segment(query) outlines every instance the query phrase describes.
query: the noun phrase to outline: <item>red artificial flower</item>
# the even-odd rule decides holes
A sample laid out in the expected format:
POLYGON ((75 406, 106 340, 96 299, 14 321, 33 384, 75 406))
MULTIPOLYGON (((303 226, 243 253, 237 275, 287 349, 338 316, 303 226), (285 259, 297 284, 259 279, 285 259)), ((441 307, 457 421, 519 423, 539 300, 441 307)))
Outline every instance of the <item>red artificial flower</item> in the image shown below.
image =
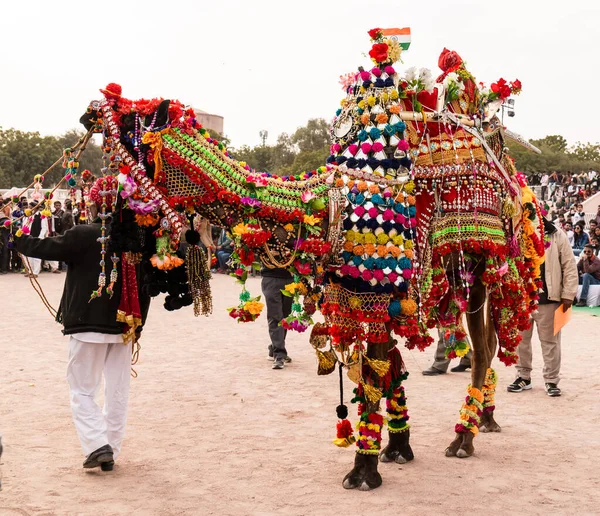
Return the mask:
POLYGON ((444 48, 438 59, 438 64, 439 68, 444 72, 437 80, 439 82, 444 79, 446 75, 457 70, 463 64, 463 60, 457 52, 448 50, 447 48, 444 48))
POLYGON ((299 274, 303 275, 307 275, 311 273, 312 268, 310 262, 307 262, 303 263, 298 260, 294 261, 294 266, 299 274))
POLYGON ((377 62, 381 63, 386 61, 388 57, 388 45, 385 43, 375 43, 372 48, 369 52, 369 56, 377 62))
POLYGON ((491 91, 497 94, 501 100, 503 100, 509 97, 511 93, 511 88, 503 78, 500 78, 496 83, 491 84, 491 91))
POLYGON ((519 94, 522 88, 522 85, 520 80, 517 79, 510 84, 512 91, 513 94, 519 94))
POLYGON ((376 40, 383 36, 381 29, 379 28, 375 28, 368 31, 368 33, 369 35, 372 40, 376 40))
POLYGON ((255 260, 255 256, 253 252, 244 248, 243 248, 239 250, 239 255, 241 263, 246 266, 251 266, 255 260))

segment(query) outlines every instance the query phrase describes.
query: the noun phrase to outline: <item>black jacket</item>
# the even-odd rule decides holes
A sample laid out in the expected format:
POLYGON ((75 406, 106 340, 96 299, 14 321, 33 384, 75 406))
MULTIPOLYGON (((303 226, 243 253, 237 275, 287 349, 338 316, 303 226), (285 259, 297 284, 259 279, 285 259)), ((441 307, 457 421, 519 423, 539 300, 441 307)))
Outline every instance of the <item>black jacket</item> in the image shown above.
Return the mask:
MULTIPOLYGON (((98 278, 100 273, 101 245, 97 240, 101 235, 101 226, 99 222, 86 225, 78 225, 59 236, 42 239, 25 236, 16 239, 16 246, 19 252, 30 257, 66 262, 68 267, 64 289, 56 321, 64 325, 63 331, 65 335, 83 332, 95 332, 109 334, 120 334, 123 330, 123 324, 116 321, 121 292, 121 280, 120 263, 118 264, 119 278, 115 285, 112 298, 104 291, 101 297, 90 301, 91 293, 98 288, 98 278)), ((106 280, 108 286, 112 265, 110 249, 106 251, 106 280)), ((141 300, 143 320, 149 305, 141 300)))

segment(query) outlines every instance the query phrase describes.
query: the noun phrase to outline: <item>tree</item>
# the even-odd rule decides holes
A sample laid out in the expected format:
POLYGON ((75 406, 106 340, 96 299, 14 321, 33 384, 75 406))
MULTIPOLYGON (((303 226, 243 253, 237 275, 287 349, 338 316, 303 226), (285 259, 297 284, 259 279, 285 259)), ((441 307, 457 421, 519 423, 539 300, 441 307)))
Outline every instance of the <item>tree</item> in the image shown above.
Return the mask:
MULTIPOLYGON (((59 137, 51 136, 43 137, 37 132, 25 132, 13 129, 4 130, 0 128, 0 187, 9 188, 13 186, 26 186, 31 183, 35 175, 43 173, 56 161, 61 157, 65 148, 74 146, 83 134, 76 131, 70 131, 59 137)), ((102 164, 102 150, 91 140, 80 160, 80 170, 87 168, 99 175, 102 164)), ((63 175, 63 169, 59 164, 46 174, 44 182, 44 187, 53 187, 59 182, 63 175)))

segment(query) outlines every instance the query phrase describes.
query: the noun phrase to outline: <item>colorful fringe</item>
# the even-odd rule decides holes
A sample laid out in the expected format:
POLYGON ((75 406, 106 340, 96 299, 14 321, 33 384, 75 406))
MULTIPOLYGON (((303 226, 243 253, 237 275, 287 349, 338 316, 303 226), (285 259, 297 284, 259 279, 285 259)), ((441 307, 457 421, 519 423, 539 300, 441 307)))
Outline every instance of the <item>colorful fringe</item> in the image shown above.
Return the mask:
POLYGON ((357 445, 358 449, 356 453, 372 455, 377 455, 381 448, 381 432, 383 424, 383 416, 376 413, 368 413, 360 410, 365 408, 362 403, 358 410, 361 411, 360 420, 357 427, 358 431, 357 445))
POLYGON ((391 397, 386 400, 386 405, 388 429, 389 433, 400 433, 408 430, 410 426, 408 423, 409 418, 406 404, 406 400, 404 387, 401 385, 393 390, 391 397))
POLYGON ((493 412, 495 408, 495 400, 494 400, 497 381, 497 374, 493 368, 488 368, 486 374, 483 387, 482 388, 482 392, 484 396, 483 407, 483 412, 493 412))
POLYGON ((467 390, 468 394, 460 411, 459 421, 455 426, 455 433, 461 433, 472 432, 475 436, 480 431, 478 429, 483 408, 484 395, 479 389, 469 386, 467 390))

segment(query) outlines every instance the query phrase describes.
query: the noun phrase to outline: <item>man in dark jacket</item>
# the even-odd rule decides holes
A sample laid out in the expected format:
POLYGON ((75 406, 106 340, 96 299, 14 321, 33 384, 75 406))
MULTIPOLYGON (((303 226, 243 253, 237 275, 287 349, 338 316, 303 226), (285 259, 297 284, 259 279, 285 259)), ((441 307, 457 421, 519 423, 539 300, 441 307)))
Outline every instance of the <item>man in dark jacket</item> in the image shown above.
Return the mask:
MULTIPOLYGON (((42 239, 24 236, 16 240, 17 249, 25 255, 43 259, 65 261, 68 265, 66 281, 56 320, 64 325, 63 333, 70 336, 67 375, 71 393, 71 405, 74 422, 86 457, 83 468, 91 468, 101 466, 103 471, 110 471, 120 451, 126 425, 132 348, 132 342, 123 342, 124 325, 116 320, 121 296, 121 264, 118 263, 119 273, 112 297, 105 291, 98 297, 91 299, 92 292, 98 290, 98 282, 101 271, 101 222, 97 221, 88 225, 79 225, 59 236, 42 239), (104 375, 105 381, 104 413, 94 400, 104 375)), ((108 286, 112 264, 109 241, 106 254, 103 258, 106 262, 106 285, 108 286)), ((98 207, 102 202, 98 192, 103 188, 100 184, 90 195, 98 207)), ((108 194, 107 203, 110 208, 112 200, 108 194)))

